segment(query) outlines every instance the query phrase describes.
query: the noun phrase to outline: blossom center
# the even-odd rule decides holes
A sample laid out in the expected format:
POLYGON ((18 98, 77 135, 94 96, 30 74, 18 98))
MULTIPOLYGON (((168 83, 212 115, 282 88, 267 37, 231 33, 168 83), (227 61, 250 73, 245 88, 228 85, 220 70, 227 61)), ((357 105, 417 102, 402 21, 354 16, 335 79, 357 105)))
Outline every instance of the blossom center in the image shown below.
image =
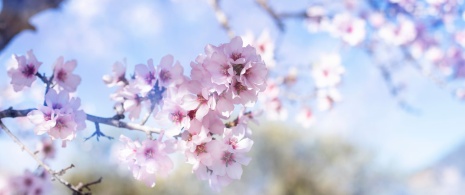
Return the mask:
POLYGON ((234 158, 234 154, 230 152, 225 152, 222 157, 221 159, 223 163, 227 166, 233 164, 231 163, 235 162, 234 158))
POLYGON ((169 71, 165 70, 161 70, 160 73, 160 77, 161 81, 166 82, 170 80, 171 80, 171 75, 169 71))
POLYGON ((23 69, 21 72, 25 77, 29 78, 33 76, 34 76, 35 72, 36 71, 34 66, 31 64, 27 64, 23 69))
POLYGON ((177 111, 173 113, 171 113, 171 120, 175 123, 179 124, 184 116, 182 112, 181 114, 181 111, 177 111))
POLYGON ((197 145, 196 148, 195 152, 197 155, 197 156, 201 154, 201 153, 205 153, 207 152, 206 149, 206 143, 202 143, 204 144, 197 145))
POLYGON ((149 149, 146 149, 144 153, 145 157, 149 159, 153 158, 154 154, 154 152, 151 148, 147 148, 149 149))
POLYGON ((65 81, 67 77, 67 73, 63 70, 61 69, 58 73, 57 75, 57 79, 64 82, 65 81))

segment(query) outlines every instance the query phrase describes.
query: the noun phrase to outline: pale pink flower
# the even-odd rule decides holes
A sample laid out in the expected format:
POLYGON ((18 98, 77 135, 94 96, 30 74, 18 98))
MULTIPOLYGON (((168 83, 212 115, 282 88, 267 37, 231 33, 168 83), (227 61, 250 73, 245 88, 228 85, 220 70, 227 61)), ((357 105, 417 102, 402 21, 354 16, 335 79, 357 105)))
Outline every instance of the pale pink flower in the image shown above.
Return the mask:
POLYGON ((157 70, 157 74, 160 87, 168 87, 174 85, 178 85, 182 83, 184 78, 183 75, 183 67, 179 64, 181 63, 177 62, 173 65, 173 60, 174 62, 173 56, 169 55, 165 55, 161 60, 157 70))
POLYGON ((216 101, 213 94, 210 93, 207 88, 203 87, 200 82, 196 81, 191 81, 187 83, 186 82, 187 90, 191 93, 185 95, 182 100, 183 104, 181 105, 184 109, 189 111, 195 113, 195 118, 199 120, 201 120, 210 110, 214 110, 216 107, 216 101))
POLYGON ((124 59, 123 62, 118 61, 114 63, 113 67, 113 71, 112 75, 105 75, 103 76, 103 80, 106 85, 110 87, 112 87, 116 85, 121 86, 123 86, 128 82, 125 77, 126 69, 126 62, 124 59))
POLYGON ((136 86, 140 89, 142 93, 146 93, 150 91, 155 85, 157 81, 156 72, 155 68, 153 64, 153 60, 149 59, 147 63, 147 65, 143 64, 137 64, 135 67, 135 77, 137 81, 136 86))
POLYGON ((170 141, 162 141, 163 137, 163 131, 159 136, 157 140, 146 140, 141 143, 137 141, 133 141, 126 137, 121 135, 120 140, 125 142, 125 148, 121 149, 119 154, 120 158, 123 162, 128 163, 128 167, 132 172, 135 179, 143 181, 147 186, 154 187, 155 185, 156 177, 166 177, 170 173, 174 166, 172 161, 167 154, 173 153, 175 150, 174 142, 170 141))
POLYGON ((222 151, 219 156, 215 156, 215 158, 213 164, 211 168, 214 174, 221 176, 227 176, 232 179, 240 179, 243 171, 242 169, 242 165, 248 165, 251 159, 251 158, 246 156, 241 150, 241 152, 237 151, 231 151, 227 149, 229 146, 225 144, 224 147, 226 149, 222 151))
POLYGON ((10 183, 10 191, 9 193, 13 194, 17 194, 36 195, 49 194, 51 190, 51 185, 49 176, 44 172, 40 175, 36 175, 28 170, 26 170, 24 174, 24 175, 11 178, 10 183))
POLYGON ((80 76, 73 74, 72 73, 76 67, 77 63, 75 59, 70 61, 64 62, 63 56, 59 57, 55 63, 54 68, 54 81, 63 89, 69 92, 73 92, 76 91, 78 85, 80 84, 81 80, 80 76))
POLYGON ((45 95, 46 106, 41 105, 38 109, 28 113, 28 117, 31 122, 36 125, 35 132, 40 135, 41 134, 48 133, 52 140, 59 139, 66 141, 72 141, 76 136, 76 132, 85 128, 86 126, 85 122, 86 118, 86 114, 81 110, 79 110, 80 104, 80 98, 75 98, 69 99, 69 94, 65 91, 61 91, 58 93, 52 89, 45 95))
POLYGON ((51 139, 43 138, 37 145, 36 150, 40 152, 38 153, 45 159, 52 159, 55 157, 56 151, 53 141, 51 139))
POLYGON ((8 72, 8 76, 12 78, 11 82, 10 82, 13 86, 15 92, 17 92, 21 90, 26 86, 30 87, 32 83, 33 82, 34 82, 36 78, 36 74, 38 71, 38 69, 42 63, 38 61, 32 51, 33 50, 29 50, 26 55, 27 56, 15 56, 17 63, 17 67, 9 69, 8 72))
POLYGON ((147 101, 143 98, 139 92, 141 91, 134 84, 130 84, 116 92, 113 96, 111 97, 117 101, 117 102, 122 103, 124 111, 129 113, 128 118, 129 116, 129 119, 134 121, 140 117, 140 114, 142 110, 142 108, 147 107, 147 101))
POLYGON ((360 43, 365 39, 366 30, 365 29, 365 25, 366 27, 365 21, 359 18, 357 18, 353 16, 349 13, 341 13, 336 15, 335 15, 332 21, 332 25, 333 27, 330 32, 334 35, 333 36, 342 38, 342 40, 352 46, 358 45, 360 43))
POLYGON ((398 46, 410 43, 411 42, 416 38, 417 34, 416 28, 414 22, 409 19, 403 18, 405 17, 400 17, 398 20, 399 23, 396 25, 392 24, 384 25, 384 26, 380 28, 379 33, 380 38, 384 40, 386 43, 391 44, 398 46))
POLYGON ((243 42, 244 40, 243 46, 251 45, 252 46, 256 48, 257 52, 257 54, 261 56, 261 57, 264 61, 266 65, 266 67, 271 68, 275 67, 276 63, 274 57, 275 48, 273 40, 271 38, 269 31, 265 29, 266 30, 263 30, 259 37, 256 40, 252 32, 249 31, 245 36, 242 36, 243 42))
POLYGON ((341 64, 341 60, 338 54, 330 54, 322 56, 320 62, 313 66, 312 71, 312 75, 315 81, 315 83, 316 87, 320 88, 331 87, 335 86, 341 82, 341 75, 345 72, 344 68, 341 64))
POLYGON ((219 113, 223 116, 225 117, 229 117, 233 111, 234 109, 234 103, 232 99, 232 90, 227 90, 229 91, 224 91, 222 94, 217 97, 216 110, 219 113))
POLYGON ((317 92, 317 101, 318 107, 321 111, 325 111, 329 110, 333 107, 334 103, 341 101, 342 98, 340 93, 339 92, 336 88, 329 88, 327 89, 319 89, 317 92))
POLYGON ((308 128, 312 126, 315 122, 314 114, 313 113, 311 109, 307 107, 305 107, 297 114, 296 118, 296 122, 297 122, 303 126, 304 128, 308 128))

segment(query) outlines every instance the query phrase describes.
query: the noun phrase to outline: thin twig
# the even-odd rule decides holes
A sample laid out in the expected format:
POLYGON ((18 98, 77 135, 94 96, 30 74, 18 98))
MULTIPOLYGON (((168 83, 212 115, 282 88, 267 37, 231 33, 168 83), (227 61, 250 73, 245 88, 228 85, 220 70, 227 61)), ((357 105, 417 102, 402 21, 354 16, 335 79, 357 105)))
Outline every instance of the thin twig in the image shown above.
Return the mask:
POLYGON ((28 148, 6 127, 0 119, 0 126, 13 140, 22 150, 27 152, 36 162, 56 180, 63 184, 64 185, 76 194, 82 194, 77 188, 68 182, 59 177, 59 174, 51 169, 51 168, 42 161, 28 148))
POLYGON ((256 0, 256 1, 261 8, 271 16, 279 30, 282 32, 286 31, 285 30, 285 26, 282 20, 278 14, 270 7, 267 0, 256 0))
POLYGON ((88 183, 83 185, 78 188, 80 193, 81 192, 82 192, 84 188, 85 188, 90 191, 90 189, 91 191, 90 186, 95 185, 101 183, 103 178, 101 176, 98 180, 91 182, 88 183))
MULTIPOLYGON (((113 117, 107 118, 96 116, 90 114, 86 114, 87 116, 86 120, 91 121, 95 123, 103 124, 120 128, 124 128, 130 130, 134 130, 143 132, 148 133, 160 133, 160 129, 153 128, 135 123, 129 123, 121 121, 120 120, 121 117, 113 117)), ((0 119, 5 118, 7 118, 26 117, 28 113, 37 109, 31 109, 15 110, 11 107, 5 110, 1 111, 0 112, 0 119)))
POLYGON ((215 15, 218 21, 221 25, 222 27, 227 33, 230 38, 233 38, 235 35, 234 31, 230 27, 228 19, 226 15, 219 5, 219 0, 209 0, 210 4, 213 8, 215 12, 215 15))

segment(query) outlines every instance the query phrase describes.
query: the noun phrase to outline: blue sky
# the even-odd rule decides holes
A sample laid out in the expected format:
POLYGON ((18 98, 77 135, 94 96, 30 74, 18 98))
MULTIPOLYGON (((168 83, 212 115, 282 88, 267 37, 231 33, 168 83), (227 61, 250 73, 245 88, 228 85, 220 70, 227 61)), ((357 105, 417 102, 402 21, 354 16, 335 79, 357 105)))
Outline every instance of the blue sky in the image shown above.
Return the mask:
MULTIPOLYGON (((32 19, 32 23, 37 27, 37 32, 26 31, 16 37, 0 55, 0 62, 4 68, 10 61, 12 54, 24 54, 28 49, 33 49, 38 59, 44 62, 40 69, 49 75, 54 61, 62 54, 66 60, 76 59, 79 63, 76 71, 83 78, 76 94, 82 99, 86 112, 102 116, 112 116, 112 105, 109 96, 113 91, 105 86, 101 79, 103 75, 110 73, 113 62, 127 58, 129 71, 138 63, 145 63, 147 59, 153 58, 156 63, 166 54, 171 54, 186 67, 204 48, 206 44, 219 44, 230 40, 218 24, 212 10, 208 4, 201 0, 155 1, 113 1, 71 0, 64 3, 61 9, 43 12, 32 19)), ((366 54, 358 50, 344 49, 341 53, 346 72, 341 90, 344 100, 336 105, 335 109, 328 113, 319 113, 316 125, 310 129, 301 129, 308 132, 309 139, 313 136, 337 135, 345 137, 376 152, 381 163, 393 165, 407 171, 414 171, 429 165, 461 143, 465 137, 464 125, 465 105, 458 100, 413 69, 407 68, 398 75, 399 79, 408 80, 408 86, 405 96, 420 112, 416 114, 409 113, 399 107, 394 99, 389 93, 378 69, 374 66, 366 54)), ((313 35, 307 32, 302 21, 288 21, 288 30, 283 36, 283 44, 279 51, 282 66, 289 65, 305 65, 315 60, 320 54, 338 51, 339 45, 335 40, 325 35, 313 35)), ((231 26, 240 35, 251 29, 257 36, 263 28, 268 27, 273 37, 277 37, 278 33, 270 18, 250 0, 224 1, 223 7, 231 18, 231 26)), ((305 5, 304 1, 297 1, 276 9, 283 10, 302 10, 305 5)), ((6 85, 9 81, 5 71, 0 71, 0 85, 6 85)), ((30 107, 37 104, 33 102, 19 104, 19 107, 30 107)), ((89 123, 90 128, 84 131, 83 135, 89 135, 94 131, 89 123)), ((7 108, 9 102, 1 102, 0 108, 7 108)), ((92 148, 93 143, 78 143, 92 148)), ((0 149, 0 155, 9 153, 0 149)), ((29 158, 20 154, 17 158, 29 158)))

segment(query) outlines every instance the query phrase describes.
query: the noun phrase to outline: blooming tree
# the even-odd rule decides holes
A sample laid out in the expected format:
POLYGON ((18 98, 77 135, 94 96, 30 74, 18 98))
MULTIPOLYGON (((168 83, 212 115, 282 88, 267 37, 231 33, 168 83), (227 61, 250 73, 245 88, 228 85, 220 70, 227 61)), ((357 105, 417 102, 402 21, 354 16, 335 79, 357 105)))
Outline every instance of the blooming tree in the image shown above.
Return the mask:
MULTIPOLYGON (((0 118, 15 117, 27 117, 35 126, 34 130, 37 135, 47 134, 50 139, 62 141, 62 147, 66 147, 66 143, 74 140, 79 132, 86 128, 86 120, 94 123, 96 129, 95 136, 111 138, 100 132, 100 124, 140 131, 147 135, 147 140, 133 140, 121 134, 120 140, 125 145, 119 152, 119 159, 128 166, 135 179, 143 181, 147 186, 155 187, 157 177, 167 177, 174 166, 169 154, 177 152, 185 154, 186 162, 193 165, 193 171, 200 180, 208 180, 211 187, 218 190, 232 182, 241 178, 243 165, 247 165, 251 160, 247 155, 253 144, 250 130, 247 125, 253 117, 251 109, 257 100, 258 94, 266 89, 267 67, 252 45, 244 45, 240 37, 235 37, 229 42, 218 46, 206 45, 204 54, 199 55, 195 61, 191 63, 192 70, 189 76, 184 75, 183 68, 171 55, 164 56, 156 66, 151 58, 144 64, 136 64, 133 77, 126 78, 126 65, 121 62, 115 62, 112 74, 103 76, 104 82, 110 87, 118 87, 111 96, 115 103, 115 113, 113 117, 105 118, 92 115, 82 110, 80 98, 72 95, 82 78, 72 72, 78 63, 74 60, 64 62, 63 56, 58 58, 53 69, 53 74, 49 77, 39 72, 40 63, 31 50, 24 56, 16 56, 17 66, 8 71, 15 92, 29 86, 39 78, 46 89, 43 105, 31 109, 17 110, 10 108, 1 112, 0 118), (156 127, 144 125, 151 118, 160 124, 156 127), (149 113, 145 119, 140 117, 144 110, 149 113), (127 115, 131 122, 122 121, 127 115)), ((61 182, 75 193, 81 193, 84 185, 75 186, 59 178, 65 171, 55 172, 31 150, 25 148, 38 162, 44 168, 39 177, 27 171, 23 177, 15 179, 12 185, 12 190, 19 189, 26 193, 41 194, 48 190, 41 183, 47 182, 45 178, 50 176, 61 182)), ((55 150, 47 138, 40 148, 39 153, 46 159, 52 158, 55 150)), ((10 135, 21 147, 25 147, 4 124, 0 123, 1 128, 10 135)))
MULTIPOLYGON (((251 150, 254 142, 248 123, 261 113, 253 107, 258 103, 269 120, 285 120, 290 116, 307 128, 315 124, 315 111, 330 111, 343 98, 339 90, 345 73, 344 61, 337 52, 322 55, 308 66, 303 67, 283 68, 279 59, 275 54, 280 45, 267 29, 257 37, 251 32, 240 37, 236 35, 228 20, 235 15, 228 17, 219 0, 209 0, 219 23, 231 38, 229 42, 218 45, 206 45, 204 52, 190 63, 191 73, 185 73, 182 65, 172 55, 167 55, 158 60, 149 59, 144 63, 128 66, 125 60, 114 62, 112 74, 103 75, 103 82, 109 87, 116 88, 111 98, 114 103, 114 115, 110 117, 96 116, 82 109, 80 98, 75 94, 83 78, 73 72, 79 62, 59 57, 54 64, 52 72, 48 77, 40 68, 43 63, 31 50, 22 55, 14 55, 16 66, 9 69, 8 74, 13 90, 17 92, 32 87, 33 82, 40 82, 45 89, 42 103, 33 108, 17 110, 11 107, 0 112, 0 126, 15 142, 35 159, 41 168, 33 172, 26 170, 22 176, 12 178, 8 188, 0 193, 45 194, 50 190, 50 177, 60 182, 76 194, 90 193, 89 186, 99 183, 101 179, 84 184, 72 185, 60 177, 73 165, 55 172, 47 163, 54 158, 56 149, 51 140, 61 141, 62 148, 74 141, 82 129, 96 128, 91 137, 113 139, 100 130, 101 124, 139 132, 147 135, 145 140, 134 140, 124 134, 119 137, 121 148, 118 152, 118 159, 126 166, 133 177, 151 187, 155 186, 158 178, 168 177, 175 165, 171 157, 174 153, 181 153, 198 179, 207 181, 212 189, 218 190, 241 178, 243 167, 248 165, 251 160, 247 153, 251 150), (49 136, 43 139, 35 152, 27 148, 5 124, 1 119, 25 117, 34 125, 35 134, 49 136), (298 82, 311 83, 297 94, 292 89, 298 82), (291 101, 300 110, 295 116, 288 112, 291 101), (146 124, 151 119, 157 126, 146 124)), ((286 21, 292 19, 300 20, 307 26, 310 36, 314 33, 324 33, 341 42, 341 49, 348 48, 360 49, 370 56, 374 64, 380 71, 392 95, 397 98, 401 107, 411 110, 409 103, 400 97, 404 84, 394 80, 393 76, 398 70, 407 66, 413 67, 440 86, 450 89, 452 94, 460 98, 464 97, 464 87, 449 87, 448 82, 452 83, 464 77, 464 58, 462 52, 465 42, 465 31, 457 30, 463 23, 463 2, 451 0, 425 1, 392 0, 382 1, 369 0, 364 2, 345 0, 339 2, 315 1, 298 12, 278 12, 268 0, 256 0, 257 5, 272 19, 281 36, 286 32, 286 21)), ((55 7, 60 1, 37 10, 27 7, 17 7, 9 0, 2 9, 28 10, 29 15, 21 19, 23 26, 8 21, 16 33, 32 28, 28 21, 29 17, 43 9, 55 7)), ((9 35, 1 44, 2 49, 11 38, 11 32, 0 32, 9 35)), ((14 12, 3 11, 2 13, 21 15, 14 12)))

